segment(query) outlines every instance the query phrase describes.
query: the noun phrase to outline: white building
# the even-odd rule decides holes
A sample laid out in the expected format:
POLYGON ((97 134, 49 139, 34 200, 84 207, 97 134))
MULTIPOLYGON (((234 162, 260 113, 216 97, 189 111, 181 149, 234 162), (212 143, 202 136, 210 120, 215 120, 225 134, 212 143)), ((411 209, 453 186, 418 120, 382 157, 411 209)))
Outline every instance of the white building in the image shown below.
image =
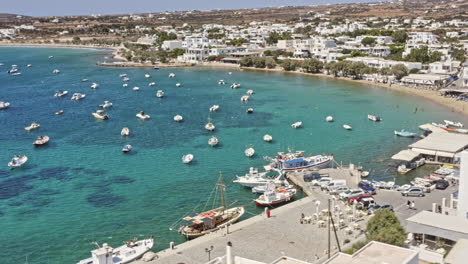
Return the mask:
POLYGON ((0 38, 14 38, 16 34, 16 30, 14 29, 8 28, 6 29, 0 29, 0 38))
POLYGON ((356 39, 357 42, 361 42, 362 40, 363 39, 369 37, 367 38, 371 38, 375 39, 376 43, 381 44, 387 44, 392 43, 392 37, 388 36, 376 36, 364 35, 360 35, 362 36, 357 36, 356 39))
POLYGON ((430 32, 410 32, 409 35, 409 41, 408 39, 407 43, 417 44, 418 43, 422 43, 431 44, 437 42, 437 35, 433 34, 430 32))
POLYGON ((373 57, 355 57, 351 58, 347 58, 344 60, 348 61, 355 62, 361 62, 368 66, 378 68, 378 69, 385 68, 390 68, 394 66, 394 65, 401 64, 405 65, 409 70, 414 69, 421 69, 422 67, 422 63, 416 62, 409 62, 399 61, 387 60, 379 58, 373 57))
POLYGON ((180 49, 183 47, 182 42, 183 41, 177 40, 165 40, 167 41, 163 41, 161 48, 165 50, 172 50, 177 48, 180 49))

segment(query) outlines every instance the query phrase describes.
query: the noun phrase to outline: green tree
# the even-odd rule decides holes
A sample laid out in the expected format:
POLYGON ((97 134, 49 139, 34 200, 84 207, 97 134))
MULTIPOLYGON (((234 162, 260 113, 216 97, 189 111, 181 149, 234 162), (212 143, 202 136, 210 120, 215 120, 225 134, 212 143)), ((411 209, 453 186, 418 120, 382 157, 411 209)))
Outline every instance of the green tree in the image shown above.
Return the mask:
POLYGON ((240 46, 245 43, 247 42, 247 40, 243 38, 236 38, 238 39, 233 39, 227 44, 235 46, 240 46))
POLYGON ((273 52, 270 50, 265 50, 263 54, 266 56, 273 56, 273 52))
POLYGON ((272 69, 276 67, 276 63, 274 59, 270 58, 266 58, 265 60, 265 64, 267 68, 272 69))
POLYGON ((365 45, 363 46, 374 45, 376 42, 375 38, 370 37, 366 37, 361 40, 361 44, 365 45))
POLYGON ((434 51, 429 54, 429 62, 436 62, 441 60, 441 58, 443 55, 442 53, 438 51, 434 51))
POLYGON ((253 61, 251 57, 246 57, 242 58, 239 62, 240 66, 245 67, 249 67, 253 66, 253 61))
POLYGON ((405 65, 401 64, 396 64, 391 68, 391 72, 395 77, 397 80, 401 80, 403 77, 408 75, 408 69, 405 65))
POLYGON ((415 62, 428 63, 430 60, 430 58, 427 46, 423 46, 420 48, 415 48, 411 49, 411 52, 405 58, 405 60, 415 62))
POLYGON ((406 238, 406 233, 400 222, 394 213, 388 210, 382 210, 377 210, 374 216, 368 221, 367 228, 367 238, 370 240, 377 241, 393 245, 399 246, 403 246, 406 238))
POLYGON ((307 59, 303 61, 302 68, 305 72, 310 73, 318 73, 322 70, 324 65, 323 62, 320 61, 316 59, 307 59))
POLYGON ((254 57, 252 60, 253 66, 257 68, 264 68, 266 67, 266 63, 264 58, 258 57, 254 57))
POLYGON ((413 69, 410 69, 409 73, 411 74, 415 74, 419 72, 419 69, 415 68, 411 68, 413 69))
POLYGON ((454 48, 451 53, 452 58, 453 58, 458 61, 463 62, 464 62, 466 57, 465 58, 465 53, 463 49, 454 48))
POLYGON ((281 64, 284 70, 287 71, 295 71, 296 69, 299 65, 299 63, 295 61, 287 59, 288 60, 284 60, 281 64))
POLYGON ((178 56, 182 56, 185 52, 185 50, 184 49, 176 48, 174 49, 170 51, 169 50, 168 56, 172 58, 177 58, 178 56))
POLYGON ((392 36, 393 42, 398 43, 406 43, 407 37, 408 39, 408 35, 405 31, 400 30, 398 31, 393 32, 392 36))
POLYGON ((391 74, 391 69, 387 67, 384 67, 379 70, 380 74, 386 76, 391 74))

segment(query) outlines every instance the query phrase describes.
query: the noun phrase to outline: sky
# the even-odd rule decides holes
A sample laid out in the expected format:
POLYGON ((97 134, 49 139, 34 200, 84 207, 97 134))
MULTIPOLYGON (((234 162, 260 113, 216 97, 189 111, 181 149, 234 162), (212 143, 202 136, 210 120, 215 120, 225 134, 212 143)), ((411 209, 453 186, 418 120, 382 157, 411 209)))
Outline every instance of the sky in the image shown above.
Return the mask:
POLYGON ((18 14, 32 16, 52 16, 75 15, 108 14, 150 13, 155 12, 171 11, 192 10, 233 9, 249 8, 270 7, 287 6, 294 5, 298 6, 307 5, 316 5, 342 3, 375 2, 379 0, 16 0, 12 1, 4 0, 0 6, 0 13, 5 13, 18 14))

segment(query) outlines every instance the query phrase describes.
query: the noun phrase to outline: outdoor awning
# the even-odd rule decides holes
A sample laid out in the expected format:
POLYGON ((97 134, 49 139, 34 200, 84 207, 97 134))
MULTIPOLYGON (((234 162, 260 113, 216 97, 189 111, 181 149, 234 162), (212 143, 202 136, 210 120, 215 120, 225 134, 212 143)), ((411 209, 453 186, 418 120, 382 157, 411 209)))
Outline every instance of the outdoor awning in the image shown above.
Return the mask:
POLYGON ((417 152, 421 154, 430 155, 436 155, 436 151, 432 150, 423 149, 415 148, 410 149, 415 152, 417 152))
POLYGON ((447 157, 452 158, 456 155, 453 153, 449 152, 437 151, 436 154, 436 156, 447 157))
POLYGON ((392 156, 392 159, 397 160, 408 161, 408 162, 413 160, 417 158, 420 154, 420 153, 410 150, 403 150, 398 153, 392 156))

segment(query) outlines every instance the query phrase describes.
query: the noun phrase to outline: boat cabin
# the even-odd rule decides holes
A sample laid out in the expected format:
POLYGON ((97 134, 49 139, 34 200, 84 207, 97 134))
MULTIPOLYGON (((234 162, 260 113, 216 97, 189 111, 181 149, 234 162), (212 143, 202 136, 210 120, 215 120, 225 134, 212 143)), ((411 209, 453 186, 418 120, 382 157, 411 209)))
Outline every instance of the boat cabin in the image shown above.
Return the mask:
POLYGON ((306 166, 308 165, 308 161, 307 161, 302 158, 295 158, 297 159, 288 160, 284 162, 282 167, 286 169, 290 168, 294 168, 306 166))

